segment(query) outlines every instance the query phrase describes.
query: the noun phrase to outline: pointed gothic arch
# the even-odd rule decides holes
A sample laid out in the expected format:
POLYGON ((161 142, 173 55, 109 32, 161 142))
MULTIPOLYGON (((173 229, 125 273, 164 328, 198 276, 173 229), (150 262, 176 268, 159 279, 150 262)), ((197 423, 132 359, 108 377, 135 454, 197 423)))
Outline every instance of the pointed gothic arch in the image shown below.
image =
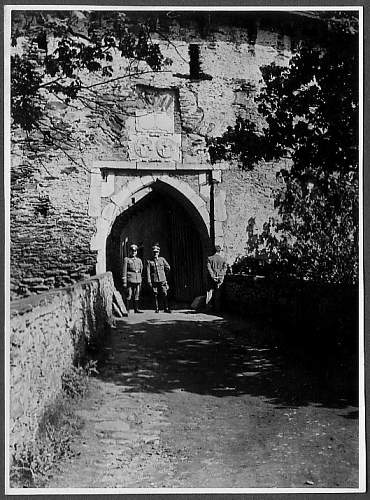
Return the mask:
POLYGON ((147 175, 130 181, 120 192, 110 196, 108 204, 106 204, 96 222, 96 232, 91 241, 91 250, 97 250, 97 257, 96 272, 99 274, 107 270, 106 247, 107 241, 116 218, 133 206, 138 203, 150 193, 154 190, 170 197, 182 206, 192 221, 197 230, 203 246, 207 251, 210 245, 210 219, 206 202, 185 182, 173 177, 166 175, 147 175))

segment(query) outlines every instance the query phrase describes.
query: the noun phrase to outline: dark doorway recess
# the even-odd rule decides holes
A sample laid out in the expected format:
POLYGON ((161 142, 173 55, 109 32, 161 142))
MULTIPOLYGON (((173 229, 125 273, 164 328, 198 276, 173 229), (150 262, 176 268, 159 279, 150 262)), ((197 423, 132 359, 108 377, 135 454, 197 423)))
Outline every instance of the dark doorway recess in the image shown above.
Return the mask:
POLYGON ((112 271, 117 288, 120 288, 123 258, 128 254, 129 245, 136 243, 139 247, 138 255, 143 261, 144 266, 143 281, 143 294, 148 293, 145 268, 147 259, 151 256, 151 247, 154 242, 159 242, 161 247, 161 254, 169 262, 171 269, 168 279, 170 288, 169 295, 177 301, 191 302, 195 297, 205 293, 205 263, 209 248, 209 240, 204 224, 199 215, 182 194, 160 183, 152 185, 152 191, 136 203, 133 197, 131 206, 116 218, 107 241, 106 253, 107 259, 107 270, 112 271))

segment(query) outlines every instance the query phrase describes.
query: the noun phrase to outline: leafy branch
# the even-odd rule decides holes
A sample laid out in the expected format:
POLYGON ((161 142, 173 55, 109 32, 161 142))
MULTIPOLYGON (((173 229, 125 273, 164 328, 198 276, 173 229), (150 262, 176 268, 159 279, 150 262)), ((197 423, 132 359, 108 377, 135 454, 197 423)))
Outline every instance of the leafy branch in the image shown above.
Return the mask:
POLYGON ((259 113, 259 121, 239 117, 233 127, 229 127, 221 137, 212 138, 208 141, 211 160, 215 162, 223 159, 239 161, 241 168, 250 170, 257 167, 259 161, 279 161, 283 158, 289 158, 290 167, 281 169, 278 175, 283 183, 283 187, 274 200, 280 214, 280 221, 275 225, 282 239, 270 252, 282 259, 288 255, 295 268, 295 274, 306 278, 335 282, 356 282, 358 275, 358 57, 358 23, 352 14, 342 13, 333 20, 329 18, 324 45, 319 47, 303 44, 292 57, 287 67, 280 67, 274 64, 262 68, 263 86, 254 99, 259 113))
MULTIPOLYGON (((95 112, 111 116, 115 119, 118 102, 122 109, 125 97, 116 95, 109 102, 98 92, 101 87, 107 87, 120 81, 139 77, 146 74, 166 71, 163 66, 169 64, 170 60, 165 60, 158 45, 152 38, 152 33, 156 26, 155 21, 147 16, 144 23, 132 22, 123 12, 40 12, 14 11, 12 21, 12 43, 14 50, 11 56, 11 110, 13 142, 26 135, 26 144, 31 155, 44 157, 45 146, 51 150, 62 152, 74 165, 84 168, 82 160, 76 160, 70 150, 74 148, 80 150, 82 142, 86 142, 78 128, 77 120, 75 124, 69 120, 67 110, 77 110, 87 107, 95 112), (123 58, 126 64, 125 73, 115 76, 113 66, 113 61, 116 56, 123 58), (58 110, 50 106, 52 100, 60 102, 58 110)), ((24 153, 27 157, 27 149, 24 153)))

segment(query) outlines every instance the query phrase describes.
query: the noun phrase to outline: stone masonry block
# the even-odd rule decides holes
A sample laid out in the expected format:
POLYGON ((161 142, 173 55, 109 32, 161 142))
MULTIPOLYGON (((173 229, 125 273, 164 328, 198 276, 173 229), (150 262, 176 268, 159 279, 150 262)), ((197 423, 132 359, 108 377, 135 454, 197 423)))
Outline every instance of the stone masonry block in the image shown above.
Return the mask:
POLYGON ((188 161, 184 160, 183 162, 177 162, 176 165, 176 169, 180 171, 184 171, 188 170, 195 171, 205 171, 212 170, 213 168, 211 164, 200 161, 197 157, 193 157, 192 161, 188 161))
POLYGON ((92 238, 90 244, 90 249, 93 250, 100 250, 100 249, 105 247, 105 240, 110 228, 110 224, 108 220, 102 218, 98 218, 96 222, 96 232, 94 236, 92 238))
POLYGON ((222 222, 215 221, 214 226, 215 236, 223 237, 224 235, 223 226, 222 222))
POLYGON ((104 197, 108 197, 114 193, 114 184, 115 178, 114 174, 108 174, 105 181, 103 180, 102 179, 101 186, 101 196, 104 197))
POLYGON ((214 216, 216 221, 224 221, 227 219, 227 215, 225 202, 226 198, 226 193, 224 190, 220 190, 216 193, 214 201, 214 216))
POLYGON ((148 162, 142 161, 144 162, 137 162, 137 170, 143 170, 162 171, 175 170, 176 168, 176 162, 172 161, 154 162, 146 161, 148 162))
POLYGON ((222 247, 220 248, 224 248, 225 244, 225 241, 223 236, 221 236, 215 235, 215 245, 218 245, 222 247))
POLYGON ((146 175, 141 177, 140 176, 140 181, 143 187, 149 186, 151 184, 156 181, 152 175, 146 175))
POLYGON ((204 173, 199 173, 198 176, 199 186, 203 186, 207 184, 207 174, 203 172, 204 173))
POLYGON ((129 191, 129 195, 136 193, 137 191, 143 187, 143 184, 140 177, 128 183, 127 187, 125 188, 129 191))
POLYGON ((222 171, 219 169, 212 171, 212 179, 216 182, 221 183, 222 181, 222 171))
POLYGON ((136 170, 136 162, 134 161, 120 160, 97 160, 99 161, 94 161, 93 166, 94 164, 94 168, 105 169, 129 170, 136 170))
POLYGON ((126 200, 129 196, 130 194, 130 190, 126 187, 120 191, 116 194, 110 197, 110 199, 113 203, 119 207, 120 207, 124 204, 126 200))
POLYGON ((115 217, 117 214, 118 209, 117 205, 111 202, 103 209, 102 214, 102 218, 108 221, 113 221, 115 217))
POLYGON ((208 185, 201 185, 200 188, 200 195, 204 198, 208 200, 209 198, 210 200, 210 186, 208 185))
POLYGON ((96 217, 100 215, 101 205, 101 174, 99 169, 92 169, 90 176, 90 188, 89 199, 88 214, 93 217, 96 217))

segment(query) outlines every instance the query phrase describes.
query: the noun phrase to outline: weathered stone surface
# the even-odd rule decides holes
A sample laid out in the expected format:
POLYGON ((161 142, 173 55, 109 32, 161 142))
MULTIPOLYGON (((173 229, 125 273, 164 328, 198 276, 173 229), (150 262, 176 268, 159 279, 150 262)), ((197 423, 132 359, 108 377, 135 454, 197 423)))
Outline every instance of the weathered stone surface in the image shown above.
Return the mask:
POLYGON ((112 299, 115 291, 111 272, 95 277, 64 290, 51 292, 12 302, 10 328, 10 424, 9 429, 10 455, 16 446, 27 448, 35 438, 43 413, 62 391, 62 375, 70 369, 73 363, 82 362, 88 347, 101 341, 112 322, 112 299))
POLYGON ((203 172, 198 174, 199 186, 203 186, 207 184, 208 183, 207 178, 207 174, 203 172))
POLYGON ((212 177, 213 181, 220 183, 222 182, 222 171, 220 170, 216 170, 216 169, 212 171, 212 177))
POLYGON ((90 216, 95 217, 99 216, 100 210, 101 185, 101 173, 99 169, 95 169, 91 171, 90 182, 90 186, 89 205, 88 212, 90 216))
POLYGON ((101 196, 104 197, 108 197, 112 195, 114 191, 115 178, 114 174, 108 174, 106 178, 106 179, 101 182, 101 196))
POLYGON ((225 202, 226 198, 226 193, 225 191, 220 189, 215 196, 214 203, 214 215, 215 221, 226 221, 227 219, 227 215, 225 202))
MULTIPOLYGON (((170 42, 157 40, 164 55, 173 60, 171 71, 145 73, 134 79, 121 79, 113 86, 103 88, 93 110, 66 110, 66 120, 77 121, 79 129, 88 139, 88 147, 74 154, 75 160, 87 166, 90 172, 81 167, 74 172, 70 159, 52 151, 43 162, 54 178, 47 181, 41 172, 23 188, 15 188, 11 216, 11 259, 12 297, 30 294, 30 286, 23 279, 52 277, 57 288, 79 279, 74 273, 92 275, 97 267, 104 271, 106 264, 105 247, 111 226, 114 209, 105 207, 111 201, 118 207, 115 217, 128 206, 125 186, 147 172, 182 181, 174 187, 191 202, 210 231, 209 210, 211 204, 204 172, 213 170, 212 176, 225 195, 224 208, 221 201, 215 200, 215 222, 223 222, 223 231, 217 228, 216 239, 223 242, 230 263, 245 252, 248 220, 255 218, 257 232, 268 218, 276 215, 273 204, 274 194, 279 187, 274 174, 283 164, 262 164, 252 172, 242 172, 234 165, 226 163, 211 165, 206 147, 206 138, 219 136, 235 123, 236 117, 250 113, 258 127, 264 125, 252 100, 261 83, 261 66, 274 62, 285 66, 290 56, 290 40, 278 25, 275 31, 258 26, 255 43, 251 44, 246 29, 221 22, 212 28, 211 34, 182 18, 178 21, 168 20, 167 35, 170 42), (199 39, 203 72, 213 79, 193 81, 189 77, 189 63, 188 46, 199 39), (133 135, 144 136, 153 142, 155 161, 149 156, 143 161, 128 158, 133 135), (43 192, 49 196, 52 207, 46 218, 34 213, 39 194, 36 187, 43 183, 43 192), (175 139, 179 156, 170 156, 168 144, 156 144, 167 135, 175 139), (108 105, 115 113, 115 120, 107 110, 108 105), (102 224, 102 211, 109 220, 102 224), (61 268, 69 278, 62 279, 61 268), (108 175, 104 181, 102 173, 108 175)), ((113 78, 121 76, 125 61, 118 58, 113 61, 113 78)), ((14 162, 24 163, 19 145, 14 141, 14 148, 20 156, 14 156, 14 162)), ((129 193, 135 193, 143 185, 130 185, 129 193)))
POLYGON ((199 188, 199 192, 201 197, 205 198, 207 200, 211 199, 210 198, 210 186, 208 185, 201 185, 199 188))
POLYGON ((165 111, 167 112, 161 111, 149 113, 145 110, 138 110, 136 113, 136 121, 135 125, 136 131, 141 132, 149 132, 158 131, 163 133, 174 134, 174 117, 173 102, 172 105, 172 114, 171 110, 165 111))
POLYGON ((137 169, 140 170, 158 171, 162 170, 166 171, 170 170, 174 170, 176 169, 176 165, 175 161, 169 161, 163 162, 159 161, 153 162, 155 161, 148 161, 146 162, 142 161, 138 161, 137 164, 137 169))

